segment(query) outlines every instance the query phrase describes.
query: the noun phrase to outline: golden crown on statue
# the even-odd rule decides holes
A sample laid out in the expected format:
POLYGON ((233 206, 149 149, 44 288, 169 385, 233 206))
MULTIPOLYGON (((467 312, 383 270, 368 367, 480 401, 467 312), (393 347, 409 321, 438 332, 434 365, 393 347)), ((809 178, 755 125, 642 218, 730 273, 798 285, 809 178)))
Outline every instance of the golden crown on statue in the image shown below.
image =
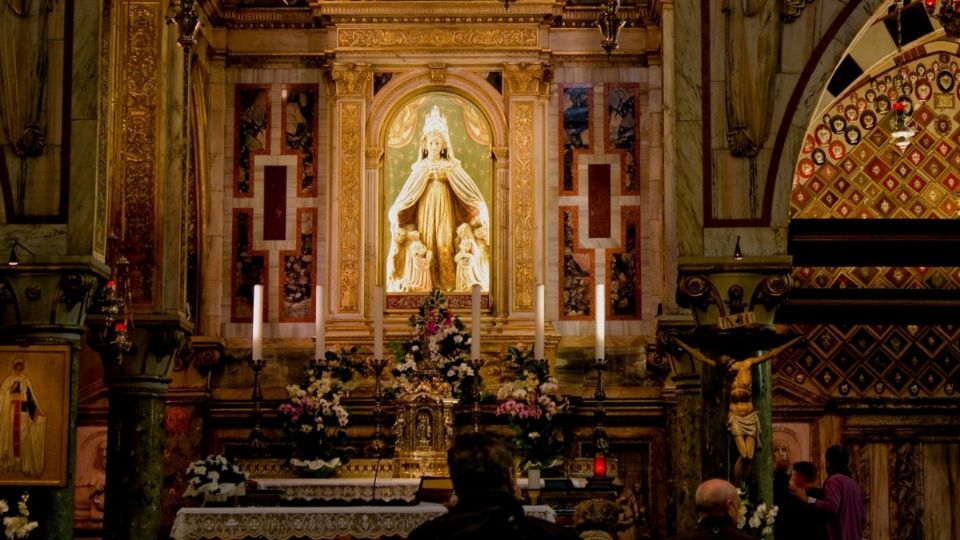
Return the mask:
POLYGON ((445 134, 449 134, 447 122, 447 118, 445 115, 441 115, 438 106, 434 105, 430 113, 426 117, 423 129, 423 134, 426 134, 434 132, 441 132, 445 134))

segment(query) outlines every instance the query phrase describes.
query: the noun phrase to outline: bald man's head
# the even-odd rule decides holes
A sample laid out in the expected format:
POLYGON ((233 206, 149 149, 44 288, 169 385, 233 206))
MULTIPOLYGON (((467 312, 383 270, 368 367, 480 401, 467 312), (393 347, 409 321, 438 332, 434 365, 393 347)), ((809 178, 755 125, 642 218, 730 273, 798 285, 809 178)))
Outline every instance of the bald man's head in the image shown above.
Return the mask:
POLYGON ((695 495, 695 501, 698 513, 701 517, 712 516, 722 517, 727 516, 736 521, 739 505, 739 499, 736 486, 725 480, 717 478, 707 480, 700 484, 695 495))

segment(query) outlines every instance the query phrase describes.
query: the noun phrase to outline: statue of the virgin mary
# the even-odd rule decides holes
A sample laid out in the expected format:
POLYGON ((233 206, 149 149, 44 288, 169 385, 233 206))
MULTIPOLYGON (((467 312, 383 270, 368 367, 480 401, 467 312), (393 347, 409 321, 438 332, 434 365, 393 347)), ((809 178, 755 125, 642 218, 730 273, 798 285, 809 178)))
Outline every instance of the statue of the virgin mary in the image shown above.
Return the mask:
POLYGON ((469 291, 473 284, 479 284, 483 290, 489 290, 489 210, 478 187, 454 156, 446 119, 435 105, 425 119, 417 157, 404 184, 388 212, 390 243, 386 263, 388 292, 428 292, 423 284, 428 282, 442 291, 469 291), (471 257, 456 256, 461 249, 469 249, 471 257), (431 279, 424 279, 423 270, 428 269, 431 279), (465 266, 458 273, 458 265, 465 266))

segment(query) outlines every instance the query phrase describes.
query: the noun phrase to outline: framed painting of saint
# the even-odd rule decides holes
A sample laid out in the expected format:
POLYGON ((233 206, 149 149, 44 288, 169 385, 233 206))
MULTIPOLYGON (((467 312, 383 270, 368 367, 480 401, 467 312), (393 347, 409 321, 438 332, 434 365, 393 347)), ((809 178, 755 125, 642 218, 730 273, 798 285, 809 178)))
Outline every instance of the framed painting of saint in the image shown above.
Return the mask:
POLYGON ((0 485, 61 486, 66 484, 69 414, 71 352, 68 346, 43 346, 26 347, 12 346, 0 346, 0 485))
POLYGON ((386 292, 395 295, 423 295, 436 287, 448 296, 469 295, 474 285, 479 285, 484 293, 489 292, 493 250, 491 244, 492 188, 491 124, 482 111, 467 98, 450 92, 431 92, 411 98, 395 111, 386 129, 382 232, 386 292))

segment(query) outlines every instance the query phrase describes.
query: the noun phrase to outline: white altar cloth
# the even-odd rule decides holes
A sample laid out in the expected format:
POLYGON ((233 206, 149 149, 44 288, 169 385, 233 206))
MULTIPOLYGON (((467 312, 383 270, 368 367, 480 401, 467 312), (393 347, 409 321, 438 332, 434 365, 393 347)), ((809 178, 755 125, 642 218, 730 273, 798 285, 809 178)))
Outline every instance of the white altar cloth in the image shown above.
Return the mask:
POLYGON ((411 502, 416 498, 420 480, 414 479, 377 478, 375 486, 372 478, 340 478, 318 479, 290 478, 255 478, 250 480, 260 489, 276 489, 284 492, 284 498, 288 500, 300 499, 308 501, 352 501, 356 500, 371 501, 375 499, 385 501, 401 500, 411 502))
MULTIPOLYGON (((171 538, 175 540, 198 540, 215 538, 225 540, 242 539, 249 536, 274 540, 286 540, 291 537, 332 538, 340 536, 351 536, 357 538, 377 538, 381 536, 406 536, 419 525, 447 512, 446 507, 438 503, 421 503, 411 506, 288 507, 183 508, 178 511, 171 532, 171 538)), ((528 515, 555 522, 556 514, 548 505, 524 506, 524 511, 528 515)))
MULTIPOLYGON (((421 481, 415 478, 377 478, 375 486, 372 478, 336 478, 316 479, 294 478, 253 478, 249 481, 261 489, 273 489, 282 491, 286 500, 323 501, 371 501, 375 499, 383 501, 414 501, 421 481)), ((521 489, 526 489, 528 481, 525 477, 516 481, 521 489)), ((541 487, 545 484, 541 478, 541 487)))

